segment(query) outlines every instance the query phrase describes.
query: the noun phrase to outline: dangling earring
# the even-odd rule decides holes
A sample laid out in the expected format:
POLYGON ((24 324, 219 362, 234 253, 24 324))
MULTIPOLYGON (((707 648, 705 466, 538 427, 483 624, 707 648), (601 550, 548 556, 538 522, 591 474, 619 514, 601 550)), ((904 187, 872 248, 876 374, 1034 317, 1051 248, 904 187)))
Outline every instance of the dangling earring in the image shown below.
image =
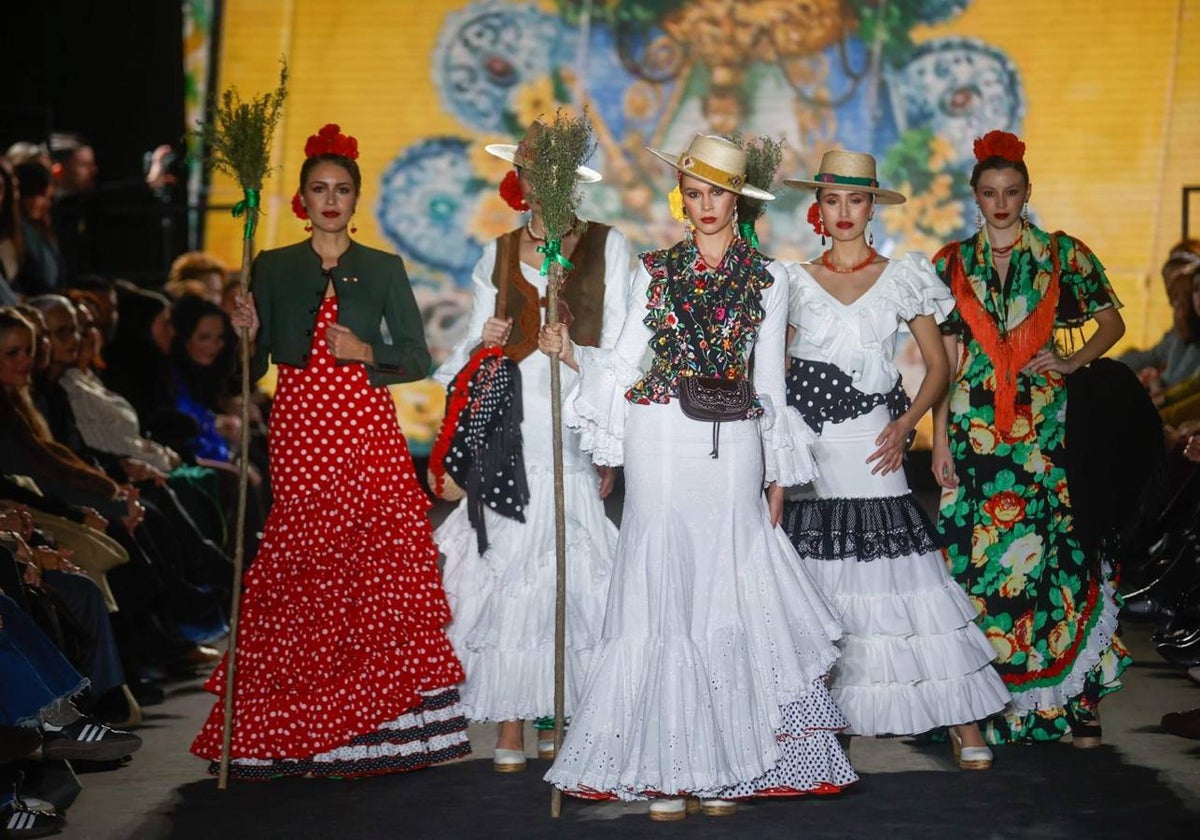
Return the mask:
POLYGON ((304 227, 304 231, 307 233, 311 233, 313 228, 312 227, 311 223, 306 223, 304 227))
POLYGON ((874 242, 874 238, 873 231, 869 229, 870 219, 868 221, 868 232, 867 241, 869 247, 873 247, 874 242))
POLYGON ((977 209, 976 220, 977 229, 982 230, 983 224, 983 218, 981 212, 981 210, 977 209))
POLYGON ((356 225, 352 219, 350 226, 349 232, 354 235, 358 230, 356 225))
POLYGON ((1020 214, 1023 221, 1028 221, 1028 206, 1026 202, 1022 206, 1021 212, 1020 214))
POLYGON ((681 221, 684 237, 687 238, 692 237, 694 233, 694 225, 689 217, 685 212, 681 221))
POLYGON ((738 222, 738 212, 736 204, 735 205, 732 217, 732 224, 735 229, 735 236, 738 222))
POLYGON ((825 247, 827 243, 826 242, 827 228, 822 217, 819 221, 821 241, 821 246, 825 247))

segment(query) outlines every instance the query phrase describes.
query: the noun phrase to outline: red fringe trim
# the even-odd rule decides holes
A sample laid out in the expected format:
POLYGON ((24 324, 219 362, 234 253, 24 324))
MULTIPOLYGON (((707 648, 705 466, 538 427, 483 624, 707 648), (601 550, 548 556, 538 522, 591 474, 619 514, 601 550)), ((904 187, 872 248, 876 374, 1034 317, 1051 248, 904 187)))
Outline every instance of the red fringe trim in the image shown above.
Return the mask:
POLYGON ((468 362, 456 375, 447 389, 448 398, 446 412, 431 450, 429 465, 429 470, 435 481, 434 494, 440 498, 443 492, 446 476, 444 462, 457 427, 458 418, 469 403, 469 394, 468 383, 486 359, 503 355, 503 348, 498 346, 480 348, 474 352, 468 362))
POLYGON ((1035 309, 1013 331, 1002 334, 998 325, 978 298, 966 276, 961 254, 957 248, 951 260, 951 288, 964 321, 970 328, 973 337, 994 364, 996 383, 994 403, 995 425, 1000 432, 1007 433, 1011 430, 1016 414, 1017 375, 1039 350, 1046 346, 1053 332, 1060 290, 1057 245, 1056 237, 1052 237, 1050 247, 1054 266, 1049 285, 1035 309))

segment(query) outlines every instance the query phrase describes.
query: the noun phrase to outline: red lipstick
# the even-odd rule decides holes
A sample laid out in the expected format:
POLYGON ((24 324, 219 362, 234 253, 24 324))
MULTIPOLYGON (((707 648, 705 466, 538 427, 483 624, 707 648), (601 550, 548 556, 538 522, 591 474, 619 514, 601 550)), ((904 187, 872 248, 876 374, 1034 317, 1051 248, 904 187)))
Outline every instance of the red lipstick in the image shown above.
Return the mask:
POLYGON ((701 218, 701 222, 705 224, 712 224, 717 221, 716 217, 708 216, 701 218))
POLYGON ((322 215, 326 218, 330 218, 331 219, 336 218, 341 215, 338 211, 328 210, 326 211, 322 211, 322 215))
POLYGON ((853 227, 853 223, 848 221, 839 221, 834 225, 839 229, 850 229, 853 227))

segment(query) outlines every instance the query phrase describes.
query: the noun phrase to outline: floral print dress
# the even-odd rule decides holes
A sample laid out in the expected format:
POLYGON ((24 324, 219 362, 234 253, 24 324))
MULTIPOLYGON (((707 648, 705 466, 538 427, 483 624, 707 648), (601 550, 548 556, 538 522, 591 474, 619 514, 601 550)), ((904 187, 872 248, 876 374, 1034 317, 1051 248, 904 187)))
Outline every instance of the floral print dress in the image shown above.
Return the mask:
POLYGON ((1014 697, 1009 710, 988 720, 984 734, 991 743, 1053 740, 1067 733, 1071 716, 1084 725, 1094 719, 1094 708, 1103 696, 1122 687, 1118 677, 1131 660, 1115 633, 1119 603, 1109 559, 1086 555, 1075 536, 1065 464, 1065 422, 1068 398, 1064 376, 1054 371, 1031 375, 1020 371, 1034 352, 1051 344, 1055 327, 1077 326, 1101 310, 1121 306, 1099 261, 1083 243, 1064 234, 1052 235, 1025 222, 1003 282, 995 270, 986 233, 946 246, 934 257, 935 269, 954 291, 958 307, 942 329, 960 337, 966 349, 950 390, 948 438, 960 486, 942 493, 938 522, 952 572, 980 610, 982 627, 998 653, 994 664, 1014 697))

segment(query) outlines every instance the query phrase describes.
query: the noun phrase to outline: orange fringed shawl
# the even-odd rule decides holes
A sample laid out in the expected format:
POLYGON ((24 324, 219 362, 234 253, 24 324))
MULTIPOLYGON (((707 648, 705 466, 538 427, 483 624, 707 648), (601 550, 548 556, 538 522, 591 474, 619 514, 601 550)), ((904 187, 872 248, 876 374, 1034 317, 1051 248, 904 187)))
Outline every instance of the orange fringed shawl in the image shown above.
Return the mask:
POLYGON ((1018 372, 1049 342, 1054 329, 1060 290, 1060 258, 1058 250, 1058 234, 1049 238, 1053 269, 1046 291, 1032 312, 1012 331, 1002 332, 1000 326, 988 312, 968 279, 959 249, 955 248, 950 260, 952 292, 959 308, 960 316, 970 329, 973 337, 993 363, 996 380, 994 410, 996 427, 1002 433, 1010 432, 1015 419, 1018 372))

